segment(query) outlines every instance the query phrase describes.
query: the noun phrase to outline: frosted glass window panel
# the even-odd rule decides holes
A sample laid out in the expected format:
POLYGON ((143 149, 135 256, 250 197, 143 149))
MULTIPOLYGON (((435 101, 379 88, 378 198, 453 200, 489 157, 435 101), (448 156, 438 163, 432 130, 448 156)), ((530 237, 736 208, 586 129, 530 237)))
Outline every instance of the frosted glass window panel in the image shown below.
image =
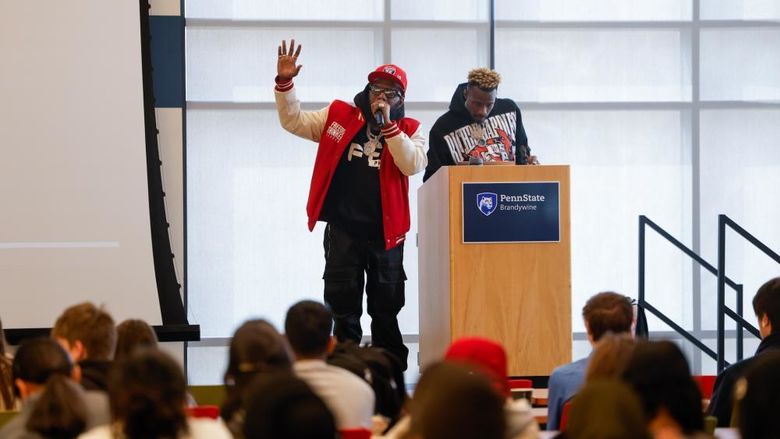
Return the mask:
POLYGON ((198 27, 188 26, 186 36, 187 42, 186 73, 188 101, 260 102, 273 102, 273 82, 276 75, 277 49, 282 40, 294 37, 302 46, 299 62, 303 67, 295 82, 299 98, 303 101, 330 102, 334 97, 351 101, 353 96, 366 85, 368 73, 382 63, 381 40, 374 29, 258 29, 239 27, 198 27))
POLYGON ((465 82, 469 69, 488 65, 487 36, 485 32, 468 29, 423 29, 413 30, 394 30, 392 34, 392 61, 406 70, 409 81, 407 101, 432 101, 449 103, 458 83, 465 82))
POLYGON ((689 33, 685 31, 666 30, 522 30, 499 29, 497 33, 496 52, 496 68, 503 76, 502 93, 523 101, 560 102, 690 101, 691 95, 690 53, 689 33))
POLYGON ((391 2, 391 15, 394 20, 417 20, 478 21, 487 22, 488 18, 488 2, 484 0, 428 0, 424 1, 414 0, 387 0, 391 2))
MULTIPOLYGON (((523 111, 524 123, 532 149, 543 164, 567 164, 571 166, 572 306, 573 331, 584 331, 580 310, 588 298, 600 291, 613 290, 633 297, 637 296, 638 215, 645 214, 684 242, 690 242, 691 232, 690 206, 691 190, 690 148, 686 114, 678 111, 543 111, 523 111)), ((647 251, 648 271, 648 289, 654 292, 654 304, 678 321, 687 322, 691 309, 686 297, 690 282, 689 265, 667 244, 649 238, 647 251)), ((653 324, 653 329, 667 329, 653 324)))
MULTIPOLYGON (((746 332, 743 341, 743 358, 752 357, 755 353, 761 340, 746 332)), ((717 362, 706 355, 702 354, 702 366, 699 374, 706 375, 717 375, 717 362)), ((732 363, 736 361, 736 339, 731 337, 727 337, 724 344, 725 350, 725 357, 727 362, 732 363)), ((717 347, 717 340, 713 338, 709 339, 700 339, 704 343, 715 351, 717 347)), ((698 372, 693 371, 694 375, 698 372)))
POLYGON ((700 15, 703 20, 773 20, 780 19, 780 3, 776 0, 700 0, 700 15))
MULTIPOLYGON (((399 324, 402 334, 419 334, 419 264, 417 242, 418 224, 417 193, 422 183, 423 171, 409 178, 409 194, 411 217, 411 227, 408 233, 404 249, 404 267, 407 277, 405 289, 405 305, 399 315, 399 324)), ((441 111, 421 110, 415 109, 413 105, 406 105, 406 116, 419 120, 426 138, 435 120, 446 111, 446 106, 442 105, 441 111)), ((365 333, 369 333, 367 323, 371 321, 366 319, 363 323, 365 333)), ((410 365, 416 363, 410 353, 410 365)))
MULTIPOLYGON (((187 348, 187 375, 188 385, 216 385, 223 384, 224 380, 224 374, 227 368, 229 352, 228 340, 224 346, 201 346, 189 344, 187 348)), ((278 331, 283 332, 283 327, 276 327, 278 331)))
POLYGON ((496 20, 548 21, 671 21, 690 20, 692 16, 691 0, 590 0, 586 1, 580 0, 496 0, 496 20))
MULTIPOLYGON (((724 213, 776 252, 780 254, 780 229, 778 223, 780 210, 780 151, 780 110, 774 109, 750 110, 709 110, 701 112, 701 218, 702 256, 715 265, 717 261, 717 215, 724 213)), ((778 265, 736 234, 727 228, 726 245, 726 275, 736 282, 744 285, 744 305, 746 320, 755 323, 751 303, 752 298, 759 286, 769 279, 778 275, 778 265)), ((708 273, 702 276, 702 294, 707 300, 703 305, 702 313, 705 327, 714 330, 716 323, 714 303, 716 296, 716 279, 708 273)), ((726 297, 733 303, 734 293, 728 287, 726 297)))
POLYGON ((306 20, 371 21, 382 20, 384 16, 384 2, 380 0, 276 0, 272 1, 242 0, 186 0, 185 13, 187 18, 229 19, 236 20, 306 20))
POLYGON ((281 328, 288 306, 304 298, 322 300, 322 276, 324 265, 322 254, 322 227, 311 233, 307 230, 305 208, 316 144, 293 136, 280 128, 276 110, 188 110, 188 153, 187 157, 189 310, 192 320, 200 323, 203 337, 228 337, 234 328, 247 318, 258 316, 268 319, 281 328))
POLYGON ((701 100, 769 101, 780 101, 780 29, 709 29, 701 31, 701 100))

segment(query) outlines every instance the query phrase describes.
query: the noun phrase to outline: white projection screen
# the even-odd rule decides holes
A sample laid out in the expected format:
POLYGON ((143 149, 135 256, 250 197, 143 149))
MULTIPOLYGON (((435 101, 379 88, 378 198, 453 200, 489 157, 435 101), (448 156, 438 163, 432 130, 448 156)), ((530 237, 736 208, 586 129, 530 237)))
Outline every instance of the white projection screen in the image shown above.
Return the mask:
POLYGON ((4 328, 48 328, 65 307, 86 300, 106 307, 116 320, 139 317, 156 326, 162 323, 155 276, 150 227, 146 162, 139 4, 136 0, 20 1, 0 0, 0 315, 4 328))

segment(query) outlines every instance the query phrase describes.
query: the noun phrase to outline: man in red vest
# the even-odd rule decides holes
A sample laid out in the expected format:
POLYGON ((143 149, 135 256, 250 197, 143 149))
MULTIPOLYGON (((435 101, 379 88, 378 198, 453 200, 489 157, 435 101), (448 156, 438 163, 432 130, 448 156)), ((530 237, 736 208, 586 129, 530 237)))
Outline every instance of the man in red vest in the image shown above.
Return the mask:
POLYGON ((292 82, 303 66, 296 64, 301 50, 292 39, 288 48, 285 40, 279 45, 275 94, 280 122, 287 131, 318 143, 307 207, 309 230, 319 221, 327 222, 324 239, 325 258, 324 299, 334 314, 334 333, 339 341, 350 340, 360 342, 362 335, 360 322, 364 284, 371 323, 372 344, 396 354, 406 370, 408 350, 403 342, 396 316, 404 304, 403 242, 410 227, 409 189, 408 177, 423 170, 427 163, 424 137, 418 121, 404 116, 404 97, 407 86, 407 75, 400 67, 390 64, 380 66, 368 75, 368 85, 354 97, 354 103, 335 100, 319 111, 302 111, 292 82))

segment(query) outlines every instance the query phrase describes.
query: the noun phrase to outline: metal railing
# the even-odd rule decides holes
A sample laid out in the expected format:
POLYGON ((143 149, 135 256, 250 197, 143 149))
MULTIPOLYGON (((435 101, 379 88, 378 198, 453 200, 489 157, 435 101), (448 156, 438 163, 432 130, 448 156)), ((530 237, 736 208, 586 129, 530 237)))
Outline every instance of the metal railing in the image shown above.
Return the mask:
POLYGON ((717 371, 720 372, 728 364, 725 360, 725 317, 728 316, 737 323, 736 339, 737 359, 741 360, 744 355, 744 329, 759 338, 759 330, 743 318, 743 285, 735 282, 725 275, 725 225, 729 226, 756 247, 780 264, 780 257, 765 245, 725 215, 719 215, 718 252, 718 268, 712 265, 644 215, 639 216, 639 273, 637 335, 648 336, 647 321, 643 311, 647 310, 711 358, 717 362, 717 371), (645 291, 645 240, 647 227, 649 227, 705 269, 717 277, 718 286, 717 295, 717 321, 716 350, 711 349, 690 332, 683 328, 647 301, 645 291), (736 292, 736 312, 725 305, 725 289, 727 285, 736 292))
POLYGON ((742 292, 741 285, 738 292, 737 311, 735 312, 725 305, 725 286, 728 282, 726 271, 726 225, 780 265, 780 256, 735 222, 722 213, 718 218, 718 266, 716 271, 718 280, 717 293, 717 304, 718 308, 717 319, 717 351, 718 355, 717 362, 717 369, 719 373, 725 366, 725 316, 727 315, 737 322, 738 326, 737 337, 738 358, 742 359, 742 351, 743 327, 760 339, 760 332, 751 324, 745 321, 742 316, 742 301, 741 296, 742 292))

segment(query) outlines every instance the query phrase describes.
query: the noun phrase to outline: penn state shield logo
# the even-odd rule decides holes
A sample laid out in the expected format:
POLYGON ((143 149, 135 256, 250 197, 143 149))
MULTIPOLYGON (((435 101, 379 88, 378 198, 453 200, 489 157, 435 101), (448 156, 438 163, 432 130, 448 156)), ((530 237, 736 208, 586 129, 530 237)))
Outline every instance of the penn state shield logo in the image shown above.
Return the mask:
POLYGON ((488 216, 496 210, 497 206, 497 194, 490 192, 483 192, 477 194, 477 206, 480 211, 483 215, 488 216))

